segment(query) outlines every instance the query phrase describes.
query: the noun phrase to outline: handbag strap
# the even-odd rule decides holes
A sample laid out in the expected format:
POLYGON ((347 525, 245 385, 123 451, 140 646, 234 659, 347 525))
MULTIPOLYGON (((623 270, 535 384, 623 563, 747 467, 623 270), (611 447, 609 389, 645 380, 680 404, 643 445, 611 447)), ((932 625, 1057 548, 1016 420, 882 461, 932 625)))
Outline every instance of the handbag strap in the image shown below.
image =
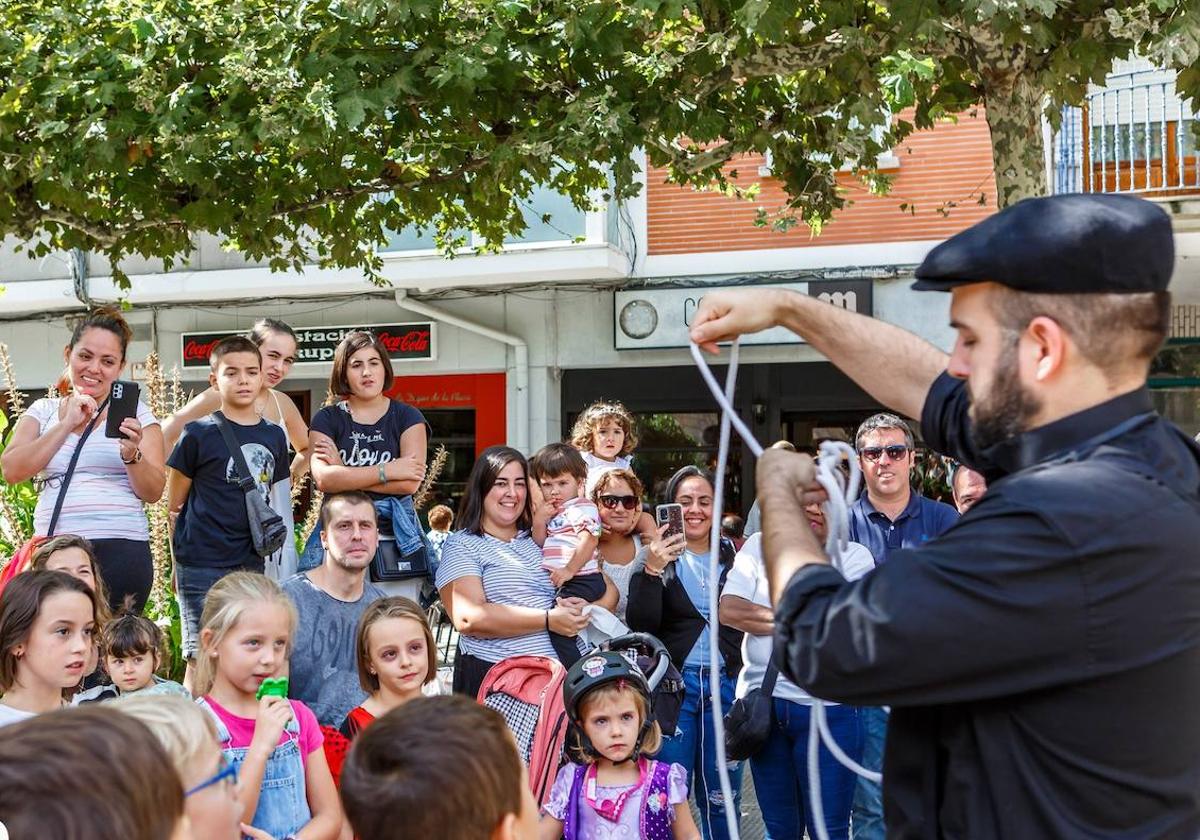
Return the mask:
POLYGON ((772 657, 766 669, 761 689, 762 694, 767 697, 772 697, 779 672, 772 657))
POLYGON ((99 405, 94 415, 82 433, 77 444, 61 483, 47 532, 47 537, 53 536, 65 499, 66 492, 74 472, 85 442, 97 424, 100 416, 108 405, 110 397, 106 397, 99 405))
POLYGON ((256 487, 240 445, 236 439, 226 417, 218 410, 213 412, 213 418, 222 436, 237 469, 239 478, 238 485, 243 491, 248 493, 256 487))

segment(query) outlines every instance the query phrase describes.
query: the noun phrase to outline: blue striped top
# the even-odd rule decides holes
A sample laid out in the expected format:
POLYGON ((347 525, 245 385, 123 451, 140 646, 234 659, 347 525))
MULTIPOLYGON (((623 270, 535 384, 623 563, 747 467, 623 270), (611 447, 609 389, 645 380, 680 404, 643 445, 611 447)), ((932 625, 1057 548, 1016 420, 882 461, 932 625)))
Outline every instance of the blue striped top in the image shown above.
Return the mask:
MULTIPOLYGON (((486 599, 491 603, 545 610, 555 606, 555 589, 542 567, 542 550, 527 532, 521 532, 512 540, 507 542, 486 534, 481 537, 465 531, 456 531, 447 538, 441 549, 441 558, 436 577, 436 585, 440 588, 460 578, 474 576, 480 578, 486 599)), ((480 638, 463 635, 460 640, 461 650, 470 655, 489 662, 496 662, 515 655, 539 655, 557 658, 548 636, 543 630, 534 633, 502 638, 480 638)))

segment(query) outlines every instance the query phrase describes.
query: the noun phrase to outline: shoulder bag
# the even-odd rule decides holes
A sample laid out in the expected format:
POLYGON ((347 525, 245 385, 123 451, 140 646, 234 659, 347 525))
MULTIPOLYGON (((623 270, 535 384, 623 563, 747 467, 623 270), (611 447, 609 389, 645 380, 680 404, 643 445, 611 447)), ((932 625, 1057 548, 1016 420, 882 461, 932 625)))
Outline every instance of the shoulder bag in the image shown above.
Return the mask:
POLYGON ((772 660, 767 667, 761 689, 752 689, 742 698, 736 700, 725 717, 725 731, 726 753, 730 760, 746 760, 759 752, 769 739, 774 718, 773 711, 773 693, 778 674, 775 664, 772 660))
POLYGON ((257 555, 264 558, 268 557, 281 549, 288 534, 288 530, 281 516, 269 506, 252 477, 240 445, 222 412, 218 410, 213 413, 213 417, 231 455, 238 473, 238 486, 244 493, 247 513, 254 549, 257 555))

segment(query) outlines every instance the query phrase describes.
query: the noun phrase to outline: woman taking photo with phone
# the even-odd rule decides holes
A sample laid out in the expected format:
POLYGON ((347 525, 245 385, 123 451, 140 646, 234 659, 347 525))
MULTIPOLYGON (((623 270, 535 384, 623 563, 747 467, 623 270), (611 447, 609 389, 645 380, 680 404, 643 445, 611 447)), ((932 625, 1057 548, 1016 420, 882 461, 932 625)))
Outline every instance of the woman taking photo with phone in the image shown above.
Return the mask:
MULTIPOLYGON (((700 815, 700 827, 705 840, 727 840, 726 813, 718 772, 713 714, 724 714, 734 701, 735 678, 740 671, 742 632, 721 624, 715 639, 708 622, 711 588, 722 589, 735 557, 733 544, 722 537, 719 550, 719 578, 713 581, 710 571, 710 531, 714 514, 714 485, 711 477, 693 465, 678 470, 667 483, 665 502, 681 506, 683 533, 668 534, 668 524, 660 527, 661 538, 647 546, 643 567, 632 574, 625 620, 632 630, 652 633, 663 642, 684 679, 685 694, 676 733, 665 733, 659 760, 683 765, 688 771, 690 784, 700 815), (721 698, 712 697, 710 656, 713 643, 717 645, 720 662, 721 698)), ((732 806, 735 816, 739 810, 743 765, 731 761, 729 770, 734 796, 732 806)))
MULTIPOLYGON (((289 374, 296 359, 298 344, 294 330, 287 324, 271 318, 260 318, 251 328, 247 336, 258 348, 262 357, 262 389, 255 401, 255 410, 259 417, 283 428, 289 448, 296 453, 291 464, 290 479, 277 482, 271 486, 270 506, 283 520, 289 532, 281 551, 266 560, 264 572, 275 581, 282 581, 297 572, 298 558, 294 537, 294 522, 291 497, 292 486, 307 472, 309 441, 306 423, 292 399, 276 390, 289 374)), ((188 423, 206 417, 221 408, 221 397, 214 386, 194 397, 184 408, 164 420, 163 433, 168 451, 172 449, 188 423)))
POLYGON ((123 370, 132 330, 116 310, 100 309, 77 321, 64 354, 67 367, 61 388, 65 397, 37 399, 19 419, 0 461, 0 471, 9 485, 33 478, 39 493, 34 519, 34 533, 38 538, 68 533, 88 538, 94 547, 104 581, 108 584, 111 608, 116 612, 132 594, 134 611, 142 611, 154 580, 147 522, 142 504, 158 501, 165 486, 164 446, 160 424, 143 402, 122 401, 133 415, 120 420, 119 437, 106 437, 110 395, 123 370))

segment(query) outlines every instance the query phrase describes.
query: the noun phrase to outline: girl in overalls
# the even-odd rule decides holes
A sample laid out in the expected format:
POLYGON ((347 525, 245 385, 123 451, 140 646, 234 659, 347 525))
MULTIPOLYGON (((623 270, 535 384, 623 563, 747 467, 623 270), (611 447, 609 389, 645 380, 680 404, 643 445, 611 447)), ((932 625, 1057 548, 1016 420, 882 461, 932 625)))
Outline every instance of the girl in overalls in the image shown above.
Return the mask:
POLYGON ((558 774, 540 824, 540 840, 596 838, 659 840, 699 840, 700 834, 687 804, 688 788, 685 768, 678 764, 668 764, 648 758, 660 747, 661 735, 657 722, 650 719, 651 692, 643 673, 618 652, 606 651, 587 654, 569 669, 563 688, 565 709, 577 732, 571 751, 579 763, 568 763, 558 774))
POLYGON ((279 675, 286 665, 297 617, 294 606, 276 583, 261 574, 238 572, 226 576, 211 588, 204 603, 196 677, 197 702, 213 716, 223 753, 238 775, 244 822, 277 838, 302 837, 306 840, 334 840, 342 830, 343 816, 322 746, 322 737, 316 717, 303 703, 269 695, 256 700, 257 689, 265 679, 279 675))

